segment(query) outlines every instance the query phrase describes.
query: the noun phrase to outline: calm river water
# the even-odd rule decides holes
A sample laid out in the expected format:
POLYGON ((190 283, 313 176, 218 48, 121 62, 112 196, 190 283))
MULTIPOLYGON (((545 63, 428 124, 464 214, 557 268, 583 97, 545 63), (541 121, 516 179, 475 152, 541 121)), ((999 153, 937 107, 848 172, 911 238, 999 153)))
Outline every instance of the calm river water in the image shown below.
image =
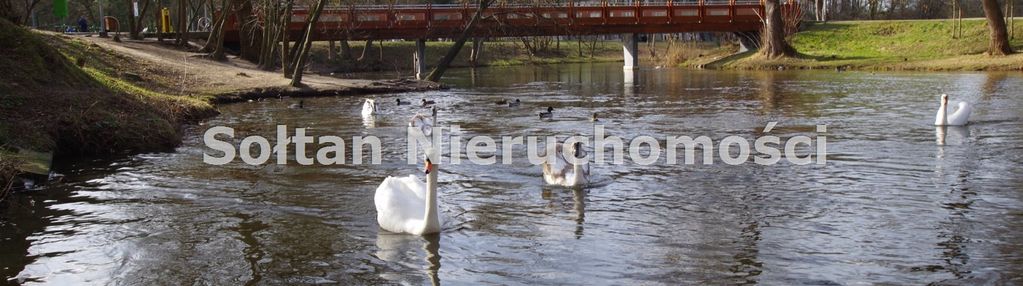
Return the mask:
POLYGON ((174 152, 65 164, 63 183, 13 197, 0 216, 0 273, 10 283, 39 284, 382 284, 639 285, 717 284, 818 285, 1023 283, 1023 75, 998 73, 736 72, 643 69, 635 72, 632 83, 626 83, 619 63, 452 70, 449 81, 455 87, 445 91, 377 96, 383 114, 365 123, 360 115, 362 97, 305 99, 306 109, 288 109, 296 98, 221 106, 223 114, 189 130, 183 145, 174 152), (609 135, 624 137, 709 136, 717 142, 730 134, 755 139, 770 120, 780 122, 769 134, 785 139, 798 135, 817 136, 814 126, 827 123, 827 164, 798 166, 785 161, 777 165, 665 164, 593 165, 594 183, 584 190, 544 186, 540 168, 525 160, 525 147, 517 146, 513 165, 442 165, 439 201, 445 230, 439 235, 421 237, 383 233, 376 224, 373 191, 387 175, 421 174, 421 166, 405 164, 405 123, 412 114, 426 110, 413 106, 394 107, 394 98, 415 101, 425 97, 438 102, 440 122, 461 126, 463 139, 478 135, 571 135, 592 133, 591 115, 597 112, 609 135), (376 136, 382 139, 383 165, 303 166, 299 164, 252 166, 237 161, 225 166, 204 165, 202 135, 211 125, 234 127, 237 136, 262 135, 274 140, 276 124, 308 128, 311 135, 376 136), (970 126, 937 131, 932 125, 940 93, 975 104, 970 126), (554 121, 540 121, 535 115, 547 106, 555 107, 554 121), (509 108, 493 104, 501 98, 522 100, 521 107, 509 108))

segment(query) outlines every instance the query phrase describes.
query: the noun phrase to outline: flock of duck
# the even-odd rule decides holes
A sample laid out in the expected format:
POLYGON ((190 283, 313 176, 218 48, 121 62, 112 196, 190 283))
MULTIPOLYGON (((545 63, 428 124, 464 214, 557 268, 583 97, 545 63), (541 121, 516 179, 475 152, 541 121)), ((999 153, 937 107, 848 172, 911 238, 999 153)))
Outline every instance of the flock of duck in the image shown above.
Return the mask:
MULTIPOLYGON (((437 194, 439 167, 429 158, 439 158, 432 147, 427 149, 424 156, 425 165, 424 169, 427 179, 425 183, 416 176, 395 177, 389 176, 377 187, 374 198, 378 223, 383 230, 396 233, 405 233, 419 235, 437 233, 441 231, 441 221, 438 209, 437 194)), ((590 172, 588 164, 574 164, 565 156, 585 157, 585 152, 579 142, 571 145, 557 144, 554 156, 546 158, 541 165, 544 180, 547 184, 574 187, 585 186, 589 181, 590 172)), ((956 111, 949 116, 948 111, 948 95, 942 94, 940 98, 940 105, 935 118, 935 126, 962 126, 967 124, 973 107, 967 102, 960 102, 956 111)), ((419 103, 424 107, 431 107, 431 116, 415 114, 409 122, 410 127, 419 128, 426 136, 432 134, 432 127, 436 119, 435 101, 423 99, 419 103)), ((375 116, 379 107, 374 99, 365 99, 362 111, 362 116, 375 116)), ((540 119, 549 119, 553 117, 554 108, 548 107, 545 112, 539 112, 540 119)), ((522 103, 516 99, 514 101, 500 100, 495 104, 516 107, 522 103)), ((411 102, 396 99, 396 105, 410 105, 411 102)), ((593 122, 597 120, 594 113, 593 122)))

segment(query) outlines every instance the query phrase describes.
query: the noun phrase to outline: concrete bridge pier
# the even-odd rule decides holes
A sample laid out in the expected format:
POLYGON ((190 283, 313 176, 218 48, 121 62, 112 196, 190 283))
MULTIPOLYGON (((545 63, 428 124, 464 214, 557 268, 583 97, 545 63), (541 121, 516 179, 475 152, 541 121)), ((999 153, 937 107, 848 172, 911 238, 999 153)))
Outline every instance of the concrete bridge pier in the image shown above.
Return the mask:
POLYGON ((639 47, 638 49, 639 38, 637 34, 623 34, 623 48, 624 64, 623 68, 626 70, 632 70, 638 67, 639 47))
POLYGON ((425 55, 426 51, 426 39, 417 39, 416 41, 414 55, 414 70, 416 79, 420 80, 424 79, 427 75, 427 68, 425 55))

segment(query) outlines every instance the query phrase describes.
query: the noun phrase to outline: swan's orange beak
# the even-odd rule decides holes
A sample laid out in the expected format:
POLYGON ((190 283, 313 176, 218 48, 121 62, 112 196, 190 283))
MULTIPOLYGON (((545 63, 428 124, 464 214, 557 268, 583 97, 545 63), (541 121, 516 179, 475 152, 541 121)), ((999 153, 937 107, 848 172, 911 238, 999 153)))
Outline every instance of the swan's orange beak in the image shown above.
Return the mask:
POLYGON ((426 159, 424 169, 425 167, 425 174, 429 174, 432 170, 433 169, 433 165, 431 161, 428 159, 426 159))

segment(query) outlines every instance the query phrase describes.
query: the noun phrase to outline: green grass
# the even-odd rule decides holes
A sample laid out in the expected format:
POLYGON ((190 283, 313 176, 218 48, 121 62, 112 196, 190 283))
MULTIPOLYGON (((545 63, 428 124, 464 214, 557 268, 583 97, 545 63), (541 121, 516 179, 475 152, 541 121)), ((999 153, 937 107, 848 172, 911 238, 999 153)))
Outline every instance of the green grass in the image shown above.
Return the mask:
MULTIPOLYGON (((784 65, 796 68, 833 68, 839 66, 867 69, 973 70, 978 69, 1018 69, 1016 57, 1005 58, 1011 62, 987 61, 976 57, 986 51, 989 43, 989 36, 985 19, 963 19, 962 34, 957 40, 952 38, 953 23, 949 20, 852 21, 810 24, 807 28, 791 37, 790 43, 801 54, 801 59, 792 59, 769 61, 751 57, 728 63, 724 67, 743 68, 772 68, 777 65, 784 65)), ((1018 35, 1010 42, 1015 47, 1023 46, 1023 35, 1018 35)), ((1015 21, 1016 31, 1023 29, 1023 21, 1015 21)))
POLYGON ((5 56, 0 58, 0 65, 6 73, 0 83, 0 113, 7 114, 0 121, 0 146, 56 153, 62 155, 73 154, 90 155, 167 149, 180 143, 179 124, 216 113, 204 96, 170 94, 172 78, 158 72, 148 73, 146 69, 149 65, 66 36, 30 31, 0 19, 0 49, 5 56), (145 79, 134 83, 124 76, 129 73, 145 75, 145 79))

